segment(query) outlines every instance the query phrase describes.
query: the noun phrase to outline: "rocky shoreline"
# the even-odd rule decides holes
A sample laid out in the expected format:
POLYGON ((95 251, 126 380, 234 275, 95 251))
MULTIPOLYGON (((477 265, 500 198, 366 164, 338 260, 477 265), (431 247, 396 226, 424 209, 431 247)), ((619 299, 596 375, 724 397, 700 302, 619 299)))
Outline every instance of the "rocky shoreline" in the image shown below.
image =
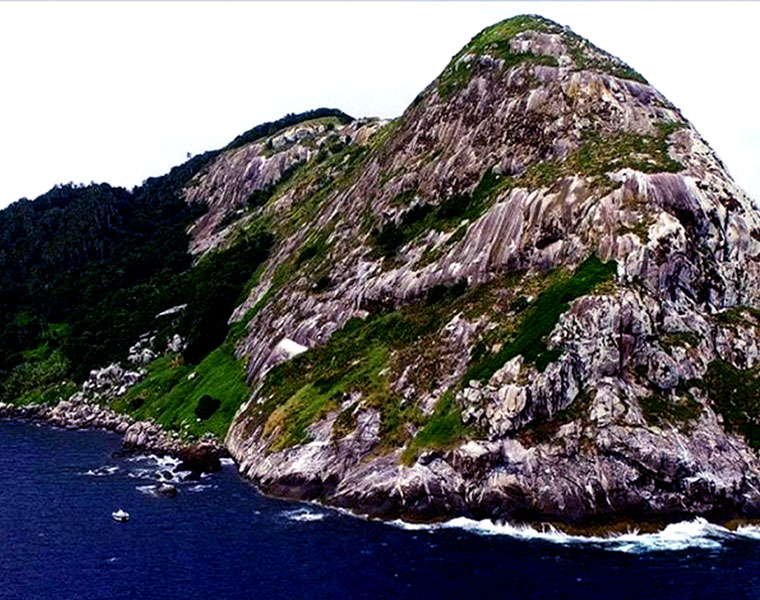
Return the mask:
POLYGON ((98 429, 114 432, 121 435, 125 450, 129 452, 149 452, 154 454, 174 456, 181 461, 180 469, 198 474, 218 471, 221 467, 220 458, 229 456, 226 448, 212 436, 206 436, 194 442, 182 439, 179 435, 166 431, 155 423, 148 421, 139 421, 98 404, 64 400, 53 406, 34 404, 24 406, 0 402, 0 419, 9 419, 40 423, 71 430, 82 429, 98 429))

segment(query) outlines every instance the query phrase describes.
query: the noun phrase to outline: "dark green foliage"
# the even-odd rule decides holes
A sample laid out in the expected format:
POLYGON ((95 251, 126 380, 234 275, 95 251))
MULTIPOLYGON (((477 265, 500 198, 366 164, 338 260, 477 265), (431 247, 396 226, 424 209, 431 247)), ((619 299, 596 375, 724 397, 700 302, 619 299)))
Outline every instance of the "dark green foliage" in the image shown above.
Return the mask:
POLYGON ((263 137, 272 135, 280 130, 297 124, 305 121, 328 117, 334 117, 344 124, 349 123, 355 119, 337 109, 325 108, 319 108, 296 114, 290 113, 274 122, 265 122, 238 136, 229 144, 225 148, 225 150, 236 148, 249 144, 263 137))
POLYGON ((510 305, 510 309, 516 313, 522 312, 524 310, 530 305, 529 300, 524 296, 520 296, 513 300, 510 305))
POLYGON ((354 404, 339 413, 334 422, 332 431, 334 440, 340 439, 351 433, 356 428, 357 422, 356 405, 354 404))
POLYGON ((314 238, 302 247, 296 259, 296 266, 300 266, 305 263, 310 261, 314 262, 318 262, 325 258, 327 254, 329 246, 327 242, 328 235, 326 233, 322 233, 314 238))
POLYGON ((594 131, 586 132, 580 147, 562 160, 551 160, 538 163, 529 168, 520 178, 515 181, 515 185, 533 188, 550 186, 562 178, 571 175, 578 175, 586 177, 597 177, 606 179, 604 185, 610 187, 615 184, 606 178, 607 173, 626 167, 648 173, 667 172, 677 172, 683 169, 683 165, 671 158, 668 153, 668 136, 684 125, 676 122, 664 122, 659 124, 658 135, 648 136, 626 133, 603 136, 594 131))
POLYGON ((403 230, 393 222, 388 222, 379 229, 375 229, 372 234, 374 243, 380 252, 382 256, 393 256, 403 244, 405 238, 403 230))
POLYGON ((646 422, 651 425, 664 426, 674 426, 682 428, 688 427, 690 423, 698 419, 702 411, 702 406, 689 395, 683 396, 664 396, 660 394, 654 393, 649 396, 639 400, 643 415, 646 422))
POLYGON ((527 362, 533 362, 541 371, 562 353, 558 350, 548 350, 544 338, 551 333, 562 314, 568 310, 572 301, 593 291, 597 285, 614 277, 617 269, 615 261, 603 263, 593 254, 582 263, 570 277, 563 277, 538 296, 532 306, 528 309, 513 338, 496 353, 478 357, 472 361, 464 377, 465 383, 474 380, 486 381, 507 362, 516 356, 522 355, 527 362))
POLYGON ((63 349, 73 368, 75 379, 81 379, 93 368, 115 359, 149 326, 154 315, 174 302, 172 290, 165 287, 166 280, 190 266, 185 228, 200 213, 200 209, 187 205, 177 192, 181 183, 204 165, 206 158, 197 157, 161 178, 150 179, 132 192, 102 184, 85 187, 67 186, 57 187, 33 202, 23 200, 0 212, 0 341, 0 371, 7 371, 19 350, 37 345, 41 323, 54 321, 70 323, 70 332, 63 349), (22 326, 17 325, 16 313, 31 315, 22 326))
POLYGON ((738 369, 726 361, 718 360, 710 364, 704 378, 705 388, 717 411, 723 416, 726 426, 731 430, 741 433, 755 450, 760 450, 760 372, 758 368, 744 370, 738 369))
POLYGON ((441 98, 446 98, 455 91, 466 86, 472 75, 473 71, 472 62, 466 62, 462 60, 467 54, 474 54, 478 56, 487 54, 504 61, 506 69, 525 62, 531 62, 557 66, 557 60, 550 56, 540 56, 530 53, 516 53, 511 50, 510 43, 511 38, 523 31, 531 30, 556 33, 563 30, 554 23, 541 17, 530 15, 521 15, 503 21, 487 28, 474 37, 451 61, 438 79, 438 91, 441 98))
POLYGON ((755 326, 760 320, 760 310, 753 307, 745 306, 736 306, 724 310, 716 314, 716 319, 722 324, 730 326, 755 326))
POLYGON ((329 289, 333 286, 333 282, 328 275, 320 275, 314 283, 312 288, 314 292, 319 293, 323 292, 329 289))
POLYGON ((361 392, 365 401, 377 407, 381 412, 381 428, 388 436, 395 432, 398 424, 391 426, 388 420, 396 413, 387 378, 383 371, 387 365, 389 354, 393 349, 404 347, 423 334, 423 330, 400 311, 372 315, 365 320, 352 318, 324 344, 275 367, 267 374, 261 394, 268 399, 257 411, 252 425, 265 424, 266 434, 278 432, 270 449, 277 450, 299 443, 307 439, 307 427, 330 410, 336 409, 347 394, 354 391, 361 392))
MULTIPOLYGON (((26 362, 21 352, 41 345, 46 322, 68 323, 68 335, 55 347, 69 365, 67 375, 80 382, 92 369, 121 358, 139 335, 155 327, 154 316, 170 306, 191 301, 179 327, 190 336, 189 358, 196 363, 224 339, 225 321, 244 286, 238 278, 250 276, 272 240, 260 235, 254 245, 246 243, 201 263, 192 271, 186 229, 205 209, 185 203, 179 191, 220 152, 213 151, 194 157, 161 177, 151 178, 130 192, 104 184, 85 186, 57 186, 34 201, 22 200, 0 212, 0 382, 5 381, 16 367, 26 362)), ((308 118, 335 117, 345 122, 350 118, 334 110, 288 116, 273 124, 265 124, 248 134, 258 134, 308 118)), ((296 164, 283 175, 291 178, 297 168, 296 164)), ((245 134, 231 144, 244 143, 245 134)))
POLYGON ((260 207, 267 203, 275 194, 278 188, 292 179, 298 170, 304 164, 301 162, 297 162, 292 165, 283 171, 278 181, 274 182, 267 186, 261 189, 254 190, 249 196, 246 203, 249 209, 260 207))
POLYGON ((449 300, 457 298, 466 292, 468 286, 468 282, 466 278, 462 278, 450 285, 438 284, 429 289, 426 294, 426 301, 428 305, 435 304, 442 301, 449 300))
POLYGON ((177 356, 165 356, 157 359, 148 366, 148 377, 129 390, 125 396, 114 401, 113 408, 126 412, 138 419, 152 418, 168 429, 175 430, 192 437, 199 437, 207 432, 223 438, 236 411, 250 394, 243 365, 235 358, 233 348, 226 343, 208 354, 196 367, 189 367, 177 356), (213 400, 217 400, 220 406, 211 411, 213 400), (210 397, 212 401, 203 401, 203 397, 210 397), (188 377, 195 372, 194 378, 188 377))
POLYGON ((433 414, 423 427, 419 430, 402 455, 402 462, 409 465, 415 460, 421 450, 426 448, 439 449, 447 449, 452 447, 468 434, 468 429, 463 425, 461 411, 454 401, 454 394, 450 389, 441 397, 436 406, 433 414))
POLYGON ((249 233, 229 248, 208 254, 177 282, 188 305, 183 315, 180 331, 185 334, 188 344, 184 354, 187 361, 194 364, 199 362, 210 352, 224 341, 228 330, 227 321, 234 308, 241 302, 241 295, 252 273, 268 256, 273 240, 271 234, 264 230, 257 230, 249 233))
POLYGON ((397 224, 391 220, 373 231, 373 241, 381 256, 391 257, 405 244, 431 229, 446 231, 453 229, 466 219, 472 221, 478 218, 488 207, 491 201, 499 191, 511 184, 511 179, 503 177, 488 169, 483 175, 472 193, 455 195, 446 199, 437 206, 426 204, 416 204, 403 213, 397 224))
POLYGON ((194 412, 196 417, 204 421, 210 418, 221 406, 221 401, 205 393, 199 400, 194 412))

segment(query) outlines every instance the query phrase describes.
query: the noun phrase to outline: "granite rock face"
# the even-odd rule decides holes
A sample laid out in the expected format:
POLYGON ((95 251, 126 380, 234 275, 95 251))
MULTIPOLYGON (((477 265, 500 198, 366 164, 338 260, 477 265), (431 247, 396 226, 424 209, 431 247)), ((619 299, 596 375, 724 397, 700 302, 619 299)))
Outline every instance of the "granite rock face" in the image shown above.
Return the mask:
MULTIPOLYGON (((759 362, 757 307, 760 303, 760 213, 695 129, 671 103, 626 65, 566 29, 538 17, 518 17, 480 33, 396 121, 360 120, 349 124, 306 123, 221 155, 184 190, 189 201, 205 201, 211 209, 191 228, 193 251, 200 254, 225 244, 254 223, 266 222, 278 239, 274 252, 230 321, 247 322, 237 355, 246 358, 254 395, 237 413, 225 442, 243 472, 269 494, 318 500, 375 516, 432 519, 454 516, 570 520, 616 517, 673 517, 687 514, 756 515, 760 506, 760 463, 747 435, 710 382, 718 364, 749 373, 759 362), (317 354, 358 318, 370 320, 389 311, 438 313, 435 328, 420 342, 387 342, 385 364, 373 372, 384 388, 381 399, 361 380, 319 378, 317 354), (568 291, 590 256, 615 272, 577 295, 568 291), (555 293, 562 308, 535 344, 510 353, 549 305, 555 293), (459 300, 434 300, 459 284, 467 288, 459 300), (245 199, 257 190, 268 190, 265 203, 251 207, 245 199), (282 397, 276 385, 287 373, 294 393, 282 397), (493 365, 471 379, 474 365, 493 365), (439 420, 454 433, 440 436, 439 420)), ((364 364, 361 356, 335 356, 344 371, 364 364)))

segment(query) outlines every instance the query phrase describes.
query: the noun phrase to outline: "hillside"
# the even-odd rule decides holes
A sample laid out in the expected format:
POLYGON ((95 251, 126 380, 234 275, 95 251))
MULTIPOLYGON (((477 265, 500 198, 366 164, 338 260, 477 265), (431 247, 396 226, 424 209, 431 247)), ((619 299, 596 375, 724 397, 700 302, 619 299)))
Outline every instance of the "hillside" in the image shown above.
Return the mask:
POLYGON ((223 438, 242 471, 267 493, 320 501, 376 516, 426 520, 453 516, 566 521, 674 518, 690 513, 752 518, 760 509, 758 379, 760 213, 691 124, 634 69, 561 26, 540 17, 521 15, 480 31, 397 120, 353 119, 337 111, 311 113, 256 129, 133 192, 107 187, 56 190, 32 203, 22 202, 0 213, 1 259, 4 310, 2 400, 57 402, 95 366, 121 359, 139 338, 134 378, 124 389, 85 397, 193 437, 209 431, 223 438), (70 297, 93 274, 96 292, 70 297), (28 373, 45 372, 32 387, 28 373))

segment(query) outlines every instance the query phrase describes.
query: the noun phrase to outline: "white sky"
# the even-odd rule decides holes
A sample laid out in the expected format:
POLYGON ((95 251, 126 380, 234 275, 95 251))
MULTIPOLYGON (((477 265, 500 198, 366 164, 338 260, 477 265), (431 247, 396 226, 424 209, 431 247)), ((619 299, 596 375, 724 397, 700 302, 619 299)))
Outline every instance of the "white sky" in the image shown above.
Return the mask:
POLYGON ((24 196, 34 198, 57 183, 101 181, 131 187, 184 161, 187 152, 197 153, 223 146, 238 134, 263 121, 321 106, 338 107, 354 116, 396 117, 475 33, 494 22, 520 13, 538 13, 564 24, 629 63, 681 109, 725 161, 734 177, 756 200, 760 198, 760 121, 756 116, 760 87, 757 69, 760 2, 565 2, 363 2, 320 3, 210 2, 46 2, 24 3, 0 2, 0 207, 24 196))

